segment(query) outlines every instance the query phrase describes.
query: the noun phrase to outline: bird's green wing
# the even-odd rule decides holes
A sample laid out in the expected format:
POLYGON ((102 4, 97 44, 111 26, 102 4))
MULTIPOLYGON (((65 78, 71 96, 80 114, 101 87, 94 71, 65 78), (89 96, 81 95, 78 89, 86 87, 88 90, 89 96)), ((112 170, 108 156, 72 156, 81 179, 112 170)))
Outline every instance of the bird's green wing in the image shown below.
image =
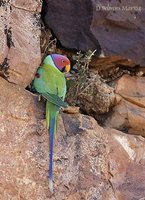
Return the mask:
POLYGON ((63 101, 59 96, 53 94, 47 93, 42 93, 41 95, 50 102, 58 106, 59 107, 67 108, 68 106, 68 104, 63 101))

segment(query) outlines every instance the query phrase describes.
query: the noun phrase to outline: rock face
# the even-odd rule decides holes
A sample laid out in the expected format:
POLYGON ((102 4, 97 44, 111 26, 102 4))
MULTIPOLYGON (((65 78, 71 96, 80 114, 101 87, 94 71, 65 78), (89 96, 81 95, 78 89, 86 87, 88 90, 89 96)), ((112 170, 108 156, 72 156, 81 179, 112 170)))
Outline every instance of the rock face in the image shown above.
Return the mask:
POLYGON ((107 118, 107 114, 112 106, 114 105, 114 101, 115 97, 114 88, 111 87, 107 84, 103 82, 102 81, 99 75, 94 76, 94 73, 91 77, 91 72, 90 74, 90 78, 88 78, 86 82, 86 86, 78 95, 78 99, 80 108, 86 113, 94 117, 100 122, 98 123, 103 123, 104 119, 106 119, 105 117, 101 117, 105 114, 107 118))
POLYGON ((93 17, 93 11, 92 2, 89 0, 80 1, 75 1, 71 0, 66 3, 67 2, 63 0, 59 0, 56 2, 52 1, 48 1, 46 0, 44 6, 44 16, 45 22, 53 31, 56 36, 64 47, 75 49, 80 49, 85 51, 89 49, 90 46, 93 50, 97 48, 99 54, 100 50, 100 46, 97 40, 94 36, 90 29, 90 25, 92 21, 93 17))
POLYGON ((14 0, 16 1, 1 1, 0 4, 1 19, 0 24, 0 34, 1 38, 0 45, 0 73, 4 76, 11 82, 21 85, 25 87, 32 81, 35 72, 41 61, 40 44, 40 27, 39 20, 40 16, 39 12, 41 11, 41 5, 40 1, 30 1, 32 0, 24 1, 20 1, 14 0))
POLYGON ((133 134, 137 134, 145 136, 145 130, 144 126, 145 122, 145 86, 144 88, 145 82, 145 78, 143 77, 132 77, 128 75, 124 75, 123 77, 118 80, 116 87, 115 93, 117 94, 116 98, 117 104, 113 109, 113 113, 112 114, 108 119, 106 123, 106 126, 119 129, 127 132, 133 134))
MULTIPOLYGON (((104 114, 116 103, 111 116, 106 122, 106 128, 104 129, 98 125, 94 118, 78 113, 78 108, 67 110, 59 116, 58 135, 55 140, 53 164, 54 180, 54 193, 50 195, 49 188, 48 174, 49 152, 49 137, 48 132, 45 127, 45 107, 44 102, 38 102, 38 97, 23 89, 31 82, 38 66, 41 60, 39 38, 40 33, 39 18, 39 13, 41 9, 41 1, 38 0, 34 1, 5 0, 0 2, 0 11, 1 15, 0 28, 0 75, 8 79, 11 83, 0 77, 0 135, 0 200, 18 199, 27 200, 130 200, 143 200, 145 196, 145 139, 139 135, 145 136, 145 88, 145 77, 138 77, 124 76, 118 80, 115 90, 112 87, 101 81, 100 76, 91 72, 94 76, 94 83, 90 80, 86 81, 87 87, 80 96, 80 101, 88 113, 93 112, 104 114), (112 128, 119 129, 135 135, 129 135, 112 128)), ((140 12, 126 11, 103 11, 103 5, 107 2, 104 1, 99 4, 100 10, 96 6, 100 2, 95 0, 73 1, 54 1, 50 0, 45 2, 44 7, 47 3, 45 14, 45 20, 63 45, 66 47, 84 50, 97 49, 98 54, 101 50, 100 45, 107 55, 119 54, 128 58, 136 58, 135 62, 145 65, 144 48, 144 22, 145 16, 144 11, 140 12)), ((109 65, 114 67, 116 60, 120 59, 123 66, 126 65, 126 61, 121 57, 113 57, 109 65)), ((119 1, 114 1, 110 2, 110 6, 120 6, 125 5, 125 0, 119 1)), ((128 60, 127 65, 133 68, 136 64, 133 61, 128 60)), ((103 70, 102 60, 97 60, 98 66, 102 66, 103 70)), ((140 0, 137 5, 145 6, 144 2, 140 0)), ((108 58, 105 58, 106 63, 108 64, 108 58)), ((132 1, 132 7, 135 1, 132 1)))
POLYGON ((138 64, 145 66, 145 54, 144 56, 145 48, 144 46, 145 40, 144 36, 145 34, 144 25, 145 27, 145 0, 140 0, 137 2, 134 0, 131 1, 127 0, 118 1, 118 0, 111 1, 103 0, 105 1, 94 0, 90 0, 78 1, 70 0, 67 4, 65 0, 52 1, 54 0, 45 0, 44 9, 44 20, 46 24, 50 27, 55 35, 64 47, 76 49, 81 50, 92 50, 97 49, 97 53, 101 52, 101 47, 106 55, 120 55, 126 58, 132 59, 138 64))
POLYGON ((100 200, 129 200, 140 199, 145 196, 145 179, 144 175, 145 165, 145 140, 139 136, 130 136, 118 131, 111 129, 104 129, 99 126, 95 120, 91 117, 80 114, 62 114, 59 120, 59 131, 58 136, 55 141, 54 156, 54 193, 52 196, 49 191, 48 172, 48 158, 49 154, 48 141, 49 141, 48 134, 45 128, 44 111, 44 103, 38 101, 37 97, 17 86, 9 83, 0 77, 0 89, 1 93, 0 98, 0 169, 0 199, 6 200, 10 199, 37 200, 45 200, 49 199, 56 200, 80 200, 82 199, 91 200, 95 199, 100 200))
MULTIPOLYGON (((145 153, 145 149, 144 145, 145 141, 141 136, 134 136, 128 135, 118 131, 114 131, 113 129, 110 129, 110 132, 108 142, 109 151, 108 160, 108 166, 109 170, 110 178, 109 180, 112 185, 113 191, 114 189, 114 199, 116 200, 133 200, 144 199, 145 193, 145 188, 144 183, 143 183, 145 179, 143 171, 145 170, 145 161, 144 157, 145 153)), ((109 133, 109 129, 105 130, 109 133)), ((107 198, 111 200, 113 199, 113 198, 107 198)))

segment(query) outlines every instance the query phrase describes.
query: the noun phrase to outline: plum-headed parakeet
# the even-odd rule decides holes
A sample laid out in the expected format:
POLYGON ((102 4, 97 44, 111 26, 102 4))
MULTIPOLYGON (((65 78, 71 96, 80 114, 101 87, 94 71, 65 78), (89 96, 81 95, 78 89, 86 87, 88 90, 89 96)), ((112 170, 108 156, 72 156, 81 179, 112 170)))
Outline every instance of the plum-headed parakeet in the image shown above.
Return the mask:
POLYGON ((57 54, 53 54, 48 56, 44 59, 42 66, 38 68, 38 69, 33 82, 33 85, 37 92, 45 98, 47 99, 46 106, 46 123, 48 130, 49 128, 50 139, 49 146, 50 150, 49 157, 49 177, 50 191, 53 192, 53 175, 52 171, 53 151, 53 143, 54 133, 56 132, 58 115, 60 107, 67 107, 67 105, 64 101, 64 100, 66 93, 66 82, 63 71, 64 72, 69 72, 70 68, 70 63, 69 59, 65 56, 57 54))

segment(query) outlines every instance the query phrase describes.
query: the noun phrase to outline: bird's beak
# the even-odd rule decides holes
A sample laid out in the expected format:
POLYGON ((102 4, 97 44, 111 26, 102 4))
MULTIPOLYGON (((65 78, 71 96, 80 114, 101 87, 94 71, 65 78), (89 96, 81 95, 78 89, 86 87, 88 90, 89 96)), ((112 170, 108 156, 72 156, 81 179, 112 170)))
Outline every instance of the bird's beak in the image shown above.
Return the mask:
POLYGON ((70 70, 70 65, 69 64, 65 66, 65 71, 68 73, 70 70))

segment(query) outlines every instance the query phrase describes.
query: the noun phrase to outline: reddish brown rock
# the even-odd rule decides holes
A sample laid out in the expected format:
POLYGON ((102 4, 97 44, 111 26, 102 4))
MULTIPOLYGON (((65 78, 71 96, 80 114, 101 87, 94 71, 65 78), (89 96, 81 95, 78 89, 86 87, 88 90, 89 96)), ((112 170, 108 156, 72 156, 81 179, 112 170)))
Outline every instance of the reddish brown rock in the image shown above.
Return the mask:
POLYGON ((69 114, 63 113, 59 120, 58 136, 55 141, 54 150, 54 193, 52 196, 49 191, 48 171, 48 167, 49 147, 48 149, 49 139, 48 134, 45 128, 44 111, 44 103, 38 102, 38 98, 27 91, 0 78, 0 89, 1 93, 0 98, 0 172, 0 199, 6 200, 10 199, 37 200, 46 200, 50 199, 55 200, 79 200, 83 199, 90 200, 129 200, 140 199, 145 196, 145 179, 144 175, 145 157, 144 152, 145 140, 139 136, 130 136, 118 131, 111 129, 104 129, 99 126, 95 120, 91 117, 80 114, 69 114))
POLYGON ((144 182, 145 178, 145 174, 143 173, 145 169, 145 139, 140 136, 134 136, 123 134, 122 132, 116 131, 112 129, 107 129, 107 133, 108 132, 110 131, 110 135, 108 139, 109 152, 108 159, 108 165, 110 177, 110 181, 112 185, 112 188, 114 192, 114 199, 119 200, 125 200, 144 199, 145 193, 145 187, 144 182))
POLYGON ((44 115, 44 108, 37 98, 26 91, 23 91, 20 87, 9 83, 2 79, 0 79, 0 88, 1 92, 0 101, 1 102, 0 107, 1 116, 0 121, 0 150, 1 154, 0 159, 0 169, 1 173, 0 178, 0 198, 4 200, 22 197, 24 200, 29 199, 40 199, 44 200, 48 199, 58 199, 58 200, 75 198, 82 199, 80 198, 91 199, 95 198, 102 199, 103 192, 107 190, 111 192, 107 180, 103 174, 107 172, 106 159, 105 135, 103 135, 103 129, 99 127, 94 119, 83 115, 77 114, 71 115, 63 114, 59 121, 59 131, 57 139, 55 140, 54 157, 54 194, 50 195, 49 189, 48 172, 48 164, 49 150, 48 146, 49 140, 47 131, 45 130, 44 115))
MULTIPOLYGON (((5 57, 6 59, 6 53, 7 55, 8 48, 6 44, 6 39, 4 31, 5 27, 3 22, 4 21, 0 20, 0 35, 2 39, 3 37, 3 40, 1 40, 0 45, 0 62, 1 64, 4 60, 5 57)), ((4 15, 4 11, 5 10, 1 9, 1 15, 4 15)))
POLYGON ((0 70, 3 75, 8 78, 9 81, 26 87, 32 80, 34 76, 35 72, 41 61, 40 44, 40 27, 39 23, 40 13, 39 15, 41 5, 39 1, 26 1, 22 2, 16 1, 10 2, 3 1, 1 4, 1 14, 0 31, 1 35, 0 50, 1 50, 0 57, 0 70))
POLYGON ((145 108, 145 78, 143 77, 133 77, 126 75, 124 75, 118 82, 116 88, 116 93, 120 95, 123 98, 128 101, 137 105, 138 106, 145 108))
POLYGON ((83 111, 89 115, 93 116, 99 123, 103 124, 106 118, 107 118, 107 114, 110 110, 110 109, 114 104, 115 95, 114 92, 114 88, 105 83, 98 74, 91 71, 87 77, 83 77, 86 72, 85 73, 81 73, 78 75, 78 79, 75 80, 75 84, 71 84, 73 85, 69 88, 67 95, 67 99, 68 103, 73 105, 74 104, 78 105, 81 109, 83 111), (104 115, 103 117, 101 116, 104 115))
POLYGON ((145 130, 144 126, 145 122, 145 86, 144 88, 145 82, 145 78, 143 77, 133 77, 126 75, 123 76, 123 77, 118 80, 116 87, 116 94, 117 105, 113 108, 113 112, 111 116, 107 119, 106 126, 119 129, 125 131, 132 134, 136 134, 145 136, 145 130))

